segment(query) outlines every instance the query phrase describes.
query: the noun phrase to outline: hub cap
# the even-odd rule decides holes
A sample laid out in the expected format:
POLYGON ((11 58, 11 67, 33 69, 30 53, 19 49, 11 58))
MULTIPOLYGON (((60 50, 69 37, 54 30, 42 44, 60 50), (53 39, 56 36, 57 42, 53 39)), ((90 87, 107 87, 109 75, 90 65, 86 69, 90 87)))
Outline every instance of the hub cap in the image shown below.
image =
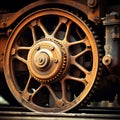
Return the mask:
POLYGON ((41 40, 32 47, 28 55, 28 67, 30 72, 35 79, 39 81, 44 83, 51 82, 55 80, 62 74, 65 72, 66 62, 67 61, 69 61, 65 59, 67 58, 66 55, 64 48, 59 42, 57 42, 54 40, 41 39, 41 40))

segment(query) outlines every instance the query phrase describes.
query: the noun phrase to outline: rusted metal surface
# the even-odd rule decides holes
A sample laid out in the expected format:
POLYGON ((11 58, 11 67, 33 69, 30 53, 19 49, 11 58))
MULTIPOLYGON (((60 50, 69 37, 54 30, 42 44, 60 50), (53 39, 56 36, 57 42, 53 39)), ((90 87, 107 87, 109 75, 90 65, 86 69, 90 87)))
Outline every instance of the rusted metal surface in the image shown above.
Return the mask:
POLYGON ((100 21, 100 13, 98 5, 97 7, 95 7, 97 3, 97 0, 94 1, 96 2, 92 4, 96 4, 91 8, 91 7, 90 4, 91 6, 91 2, 89 1, 88 0, 88 4, 87 6, 87 1, 86 4, 82 4, 82 0, 80 1, 67 0, 63 1, 61 0, 51 1, 47 1, 41 0, 39 1, 38 1, 27 6, 19 10, 18 12, 14 13, 1 14, 0 17, 0 28, 5 28, 11 25, 14 21, 20 17, 28 11, 32 9, 41 5, 42 6, 47 4, 51 5, 52 4, 56 4, 56 5, 58 4, 62 6, 63 5, 68 5, 78 9, 79 10, 80 10, 86 14, 87 16, 88 14, 88 18, 93 21, 97 23, 101 22, 100 21), (90 6, 89 8, 88 6, 89 6, 90 6))
POLYGON ((112 72, 116 72, 117 71, 113 71, 116 70, 118 69, 118 75, 119 73, 120 63, 119 58, 120 60, 120 52, 119 54, 120 48, 120 39, 119 41, 120 37, 120 16, 118 12, 113 12, 111 13, 106 15, 105 20, 103 22, 106 28, 106 36, 105 51, 105 56, 103 58, 103 63, 107 66, 109 67, 112 72))
MULTIPOLYGON (((100 72, 101 62, 98 57, 101 52, 99 53, 100 48, 101 47, 97 48, 97 43, 94 36, 90 30, 84 22, 76 16, 67 11, 59 9, 53 8, 45 9, 37 11, 29 16, 20 23, 13 32, 9 39, 9 41, 5 54, 4 71, 8 85, 14 95, 19 102, 23 105, 35 111, 44 112, 64 112, 69 110, 75 107, 80 103, 85 104, 84 100, 89 92, 88 98, 89 100, 89 95, 93 93, 90 93, 92 87, 98 79, 100 75, 96 73, 100 72), (23 76, 22 81, 20 76, 23 76), (51 22, 51 24, 48 23, 51 22)), ((94 91, 94 86, 92 90, 94 91)))
POLYGON ((1 36, 0 34, 0 72, 3 72, 3 60, 4 52, 7 41, 8 37, 6 35, 2 34, 1 36))
MULTIPOLYGON (((116 95, 118 95, 117 99, 120 104, 120 78, 119 74, 120 70, 120 54, 119 56, 120 51, 119 46, 120 48, 120 6, 118 1, 108 0, 41 0, 37 0, 33 4, 31 0, 28 3, 22 4, 21 1, 8 7, 0 7, 0 83, 2 83, 0 86, 1 94, 5 89, 5 95, 7 90, 6 88, 2 89, 3 81, 5 82, 4 77, 1 77, 1 74, 5 74, 6 80, 11 92, 16 99, 23 105, 29 109, 34 111, 41 112, 65 112, 70 111, 79 107, 81 108, 89 103, 91 99, 99 101, 106 100, 113 101, 116 95), (20 3, 21 3, 19 7, 15 7, 20 3), (16 9, 12 10, 13 6, 16 9)), ((12 101, 12 99, 8 97, 9 101, 12 101)), ((3 3, 6 5, 6 2, 3 3)))

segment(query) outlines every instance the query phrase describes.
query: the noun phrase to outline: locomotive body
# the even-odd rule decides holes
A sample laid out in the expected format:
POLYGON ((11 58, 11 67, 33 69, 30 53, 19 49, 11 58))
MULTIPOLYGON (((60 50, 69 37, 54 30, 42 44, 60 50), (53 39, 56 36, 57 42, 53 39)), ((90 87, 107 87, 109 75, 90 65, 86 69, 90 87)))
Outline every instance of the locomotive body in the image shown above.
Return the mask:
POLYGON ((46 112, 66 112, 86 106, 90 101, 97 101, 108 100, 112 102, 117 94, 118 103, 120 103, 120 79, 119 75, 120 69, 120 24, 120 5, 118 1, 108 0, 37 0, 31 1, 11 0, 10 5, 8 0, 0 1, 0 94, 8 100, 13 105, 20 103, 22 105, 33 111, 46 112))

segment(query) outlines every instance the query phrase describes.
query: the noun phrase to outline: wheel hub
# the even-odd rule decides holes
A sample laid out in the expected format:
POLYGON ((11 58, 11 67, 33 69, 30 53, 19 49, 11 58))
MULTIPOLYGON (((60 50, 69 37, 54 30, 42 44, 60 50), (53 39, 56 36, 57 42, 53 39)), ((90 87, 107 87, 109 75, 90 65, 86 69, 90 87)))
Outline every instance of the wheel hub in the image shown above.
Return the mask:
POLYGON ((64 48, 62 44, 59 42, 58 41, 44 38, 45 39, 42 39, 34 45, 33 46, 29 52, 28 57, 28 68, 32 76, 38 81, 44 83, 52 82, 53 81, 58 80, 58 77, 65 72, 66 64, 68 63, 66 63, 67 61, 66 56, 67 56, 64 48))

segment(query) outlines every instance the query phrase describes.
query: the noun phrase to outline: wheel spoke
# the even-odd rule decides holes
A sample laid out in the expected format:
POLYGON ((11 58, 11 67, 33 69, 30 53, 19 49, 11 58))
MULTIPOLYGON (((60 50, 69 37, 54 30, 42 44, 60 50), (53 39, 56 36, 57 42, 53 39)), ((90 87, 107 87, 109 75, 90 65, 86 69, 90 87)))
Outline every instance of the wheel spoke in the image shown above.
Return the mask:
POLYGON ((47 87, 54 100, 56 108, 57 107, 62 107, 64 104, 62 99, 57 98, 57 97, 52 89, 49 85, 45 86, 47 87))
POLYGON ((32 23, 29 25, 29 29, 30 28, 32 33, 33 43, 36 43, 36 37, 35 30, 34 26, 31 25, 32 23))
POLYGON ((30 84, 30 77, 25 88, 22 92, 22 97, 27 100, 29 101, 30 99, 31 94, 28 92, 29 82, 30 84))
POLYGON ((13 57, 26 64, 27 64, 27 60, 26 60, 22 57, 18 56, 20 55, 16 55, 13 57))
POLYGON ((27 91, 32 77, 31 74, 30 74, 26 85, 24 90, 22 91, 26 92, 27 91))
POLYGON ((82 39, 82 40, 71 42, 70 41, 69 46, 71 46, 79 44, 84 43, 85 39, 82 39))
POLYGON ((31 77, 29 77, 29 79, 25 88, 23 92, 22 93, 23 100, 24 99, 28 101, 31 101, 32 104, 33 100, 33 99, 36 94, 42 89, 43 85, 41 84, 37 89, 32 92, 34 93, 30 93, 28 90, 29 84, 30 86, 31 77))
POLYGON ((28 92, 28 88, 32 77, 31 76, 30 74, 26 85, 24 89, 21 93, 22 93, 22 98, 28 101, 30 101, 31 95, 32 94, 28 92))
POLYGON ((91 48, 86 48, 86 49, 79 53, 74 56, 73 56, 72 60, 74 58, 75 59, 85 54, 86 52, 91 51, 91 48))
POLYGON ((41 85, 31 94, 31 102, 33 98, 41 89, 42 89, 44 85, 43 84, 39 84, 41 85))
POLYGON ((64 102, 64 104, 70 103, 69 102, 67 99, 67 91, 65 83, 65 80, 63 80, 61 81, 62 93, 62 99, 64 102))
POLYGON ((85 79, 87 78, 79 78, 71 76, 67 74, 66 78, 74 81, 82 83, 86 86, 88 83, 89 82, 85 79))
POLYGON ((68 37, 69 35, 70 29, 72 22, 73 21, 69 21, 66 25, 67 27, 64 39, 64 41, 68 42, 66 41, 68 41, 68 37))
MULTIPOLYGON (((90 71, 89 71, 82 66, 76 62, 74 62, 74 64, 76 67, 87 75, 88 74, 90 74, 90 71)), ((73 60, 72 59, 72 61, 73 61, 73 60)))
POLYGON ((84 38, 84 39, 72 42, 69 43, 69 46, 71 46, 84 43, 87 47, 91 46, 87 37, 84 38))
POLYGON ((57 105, 58 98, 56 96, 54 92, 50 86, 48 84, 47 87, 54 100, 56 105, 57 105))
POLYGON ((69 19, 67 19, 63 17, 59 17, 59 21, 57 25, 52 34, 53 38, 55 36, 62 24, 62 23, 66 24, 68 20, 69 19))
POLYGON ((62 98, 65 99, 66 99, 66 90, 65 81, 62 80, 61 82, 62 90, 62 98))
POLYGON ((32 48, 30 47, 17 47, 17 50, 30 50, 32 48))
POLYGON ((41 20, 38 19, 38 25, 42 30, 45 36, 45 38, 49 36, 50 36, 47 30, 43 24, 42 24, 41 20))
POLYGON ((21 51, 28 50, 29 52, 30 47, 15 47, 17 48, 12 48, 11 53, 12 57, 11 58, 15 59, 15 58, 24 63, 27 64, 27 60, 22 57, 18 55, 18 51, 20 50, 21 51))

